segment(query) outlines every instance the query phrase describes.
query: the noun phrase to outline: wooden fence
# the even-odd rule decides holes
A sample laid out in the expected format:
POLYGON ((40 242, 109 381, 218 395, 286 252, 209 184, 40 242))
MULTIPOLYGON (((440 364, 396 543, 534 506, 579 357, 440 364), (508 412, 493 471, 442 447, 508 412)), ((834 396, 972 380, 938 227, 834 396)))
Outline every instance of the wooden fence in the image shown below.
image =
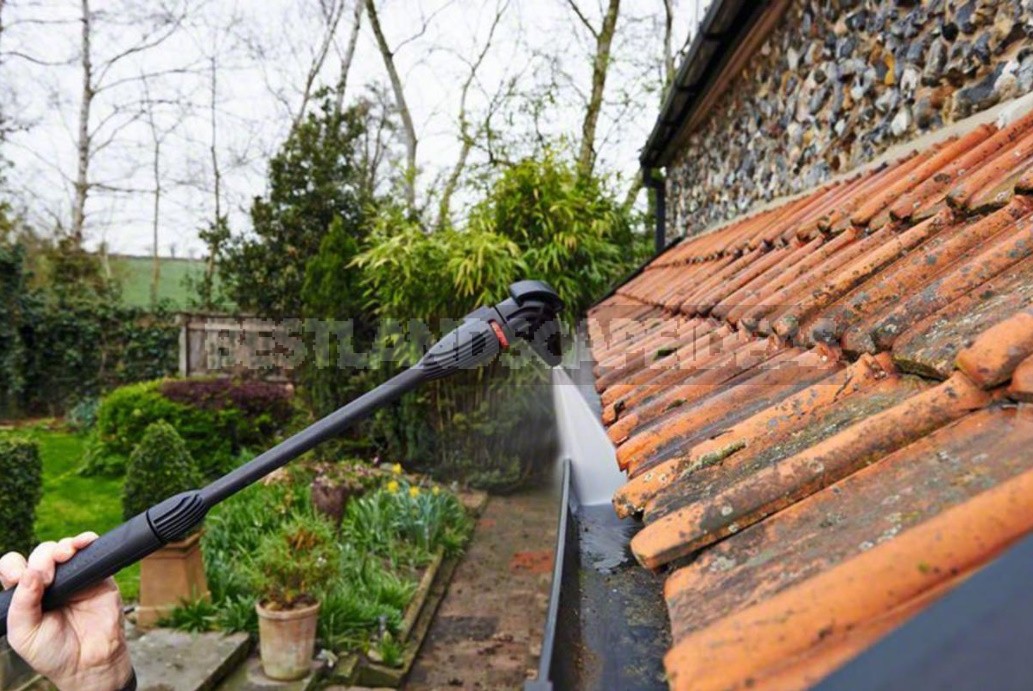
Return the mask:
POLYGON ((289 380, 299 361, 299 349, 300 319, 273 320, 254 317, 216 314, 182 313, 180 319, 179 371, 182 376, 248 374, 272 380, 289 380))

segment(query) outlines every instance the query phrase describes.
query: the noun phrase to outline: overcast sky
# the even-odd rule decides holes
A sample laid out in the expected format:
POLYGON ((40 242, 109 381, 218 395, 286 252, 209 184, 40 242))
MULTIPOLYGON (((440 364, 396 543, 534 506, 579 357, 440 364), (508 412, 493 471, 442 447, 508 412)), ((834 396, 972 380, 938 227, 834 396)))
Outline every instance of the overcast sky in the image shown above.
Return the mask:
MULTIPOLYGON (((161 138, 162 204, 159 217, 159 252, 196 257, 204 252, 196 230, 213 216, 208 58, 219 55, 217 110, 219 160, 224 175, 225 199, 234 232, 247 232, 249 199, 265 190, 265 160, 284 137, 300 101, 300 90, 322 29, 318 0, 212 0, 191 3, 184 28, 159 46, 120 61, 102 79, 108 87, 97 96, 91 122, 104 146, 94 159, 91 178, 102 186, 92 191, 87 208, 86 239, 91 248, 105 241, 112 252, 146 254, 152 247, 154 145, 152 129, 134 106, 145 93, 157 102, 155 128, 161 138)), ((6 175, 18 205, 39 228, 67 227, 71 215, 77 119, 81 92, 79 0, 6 0, 0 79, 5 89, 5 115, 15 116, 18 127, 2 153, 13 165, 6 175)), ((396 57, 419 136, 420 183, 425 191, 454 161, 458 152, 457 119, 460 86, 466 65, 484 44, 499 0, 381 0, 378 5, 388 43, 399 47, 396 57)), ((580 127, 584 94, 589 90, 591 38, 563 0, 510 0, 471 97, 471 110, 476 116, 502 83, 515 79, 521 93, 534 91, 551 75, 562 74, 560 92, 543 120, 552 135, 576 137, 580 127)), ((664 0, 624 0, 618 31, 615 67, 607 86, 607 104, 599 135, 600 165, 620 188, 637 172, 637 155, 658 113, 662 73, 664 0)), ((149 24, 149 0, 92 0, 97 30, 93 42, 95 68, 139 41, 149 24)), ((347 87, 350 101, 387 77, 365 18, 347 87)), ((676 1, 675 48, 680 48, 705 2, 676 1)), ((332 51, 317 82, 331 85, 337 81, 339 58, 332 51)), ((341 50, 346 45, 353 15, 347 10, 336 34, 341 50)), ((590 20, 598 24, 601 13, 598 0, 579 0, 590 20)), ((512 130, 531 128, 513 104, 512 130)))

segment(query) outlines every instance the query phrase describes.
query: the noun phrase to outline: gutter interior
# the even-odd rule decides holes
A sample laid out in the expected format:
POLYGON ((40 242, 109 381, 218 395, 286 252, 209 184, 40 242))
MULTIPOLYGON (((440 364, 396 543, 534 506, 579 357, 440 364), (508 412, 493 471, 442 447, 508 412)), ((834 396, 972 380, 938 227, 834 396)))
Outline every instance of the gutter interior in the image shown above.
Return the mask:
POLYGON ((529 682, 524 689, 623 689, 641 691, 668 689, 661 660, 671 643, 666 607, 662 595, 663 577, 641 568, 630 553, 629 542, 642 525, 636 520, 617 518, 610 500, 613 491, 625 482, 624 474, 618 471, 613 448, 599 422, 601 406, 593 384, 592 367, 582 333, 573 352, 579 356, 573 367, 554 371, 553 386, 562 447, 561 474, 569 464, 569 502, 562 506, 555 576, 561 579, 554 584, 546 635, 542 655, 543 668, 547 666, 548 681, 541 670, 538 682, 529 682))

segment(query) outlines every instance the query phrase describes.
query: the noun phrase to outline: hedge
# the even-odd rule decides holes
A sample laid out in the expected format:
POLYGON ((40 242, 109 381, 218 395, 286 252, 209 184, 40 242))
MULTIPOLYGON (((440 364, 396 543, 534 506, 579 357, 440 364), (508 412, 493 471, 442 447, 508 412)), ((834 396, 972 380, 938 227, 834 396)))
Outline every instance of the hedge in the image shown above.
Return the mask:
POLYGON ((16 551, 27 555, 35 543, 34 528, 36 508, 42 496, 42 464, 38 448, 35 442, 15 438, 0 440, 0 497, 5 498, 0 503, 0 554, 16 551))
POLYGON ((194 378, 179 380, 154 380, 120 387, 103 398, 100 404, 84 472, 88 474, 116 474, 124 470, 125 461, 150 425, 159 421, 167 422, 176 430, 205 476, 213 477, 224 472, 243 449, 264 450, 288 421, 292 413, 289 392, 284 386, 258 381, 237 381, 209 378, 194 378))
POLYGON ((178 367, 179 330, 172 311, 161 305, 150 311, 124 306, 115 288, 98 289, 85 280, 81 286, 74 283, 75 272, 61 265, 44 287, 34 287, 32 274, 28 267, 25 247, 19 244, 6 244, 0 238, 0 417, 12 417, 25 414, 61 414, 81 400, 97 396, 122 384, 171 375, 178 367), (71 284, 55 285, 57 278, 71 284))

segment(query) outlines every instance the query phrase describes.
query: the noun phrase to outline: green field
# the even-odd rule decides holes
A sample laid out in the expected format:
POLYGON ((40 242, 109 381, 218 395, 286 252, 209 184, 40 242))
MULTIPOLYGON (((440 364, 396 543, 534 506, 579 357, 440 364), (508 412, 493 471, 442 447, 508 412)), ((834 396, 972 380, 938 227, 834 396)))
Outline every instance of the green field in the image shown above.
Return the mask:
MULTIPOLYGON (((150 290, 153 271, 153 260, 149 257, 136 257, 117 255, 110 255, 109 262, 113 276, 121 282, 123 291, 123 300, 128 305, 138 307, 150 307, 150 290)), ((160 277, 158 287, 158 298, 170 301, 174 309, 187 309, 189 305, 189 297, 185 279, 189 276, 195 280, 200 280, 205 269, 204 260, 165 257, 160 259, 160 277)))
MULTIPOLYGON (((122 522, 121 494, 123 481, 119 478, 84 477, 77 474, 85 445, 84 438, 72 434, 50 430, 42 426, 35 426, 11 432, 0 431, 0 435, 13 434, 35 440, 39 444, 43 465, 43 497, 37 509, 36 538, 41 541, 58 539, 90 530, 101 534, 122 522)), ((125 600, 137 599, 139 590, 139 564, 120 572, 116 578, 125 600)))

